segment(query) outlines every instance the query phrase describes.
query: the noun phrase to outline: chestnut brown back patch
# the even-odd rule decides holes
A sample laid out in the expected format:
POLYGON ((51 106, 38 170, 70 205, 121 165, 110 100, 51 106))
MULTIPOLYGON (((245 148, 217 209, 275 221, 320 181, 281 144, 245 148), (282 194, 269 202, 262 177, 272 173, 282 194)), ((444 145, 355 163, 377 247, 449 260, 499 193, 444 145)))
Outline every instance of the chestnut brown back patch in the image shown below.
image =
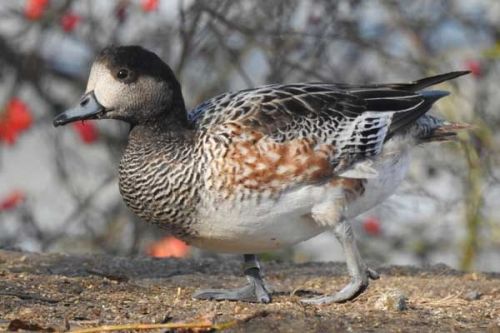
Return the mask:
POLYGON ((333 145, 319 144, 314 139, 306 138, 300 138, 281 143, 276 142, 262 133, 247 127, 232 125, 232 140, 228 147, 224 157, 215 160, 215 176, 223 179, 221 186, 226 190, 232 192, 242 189, 247 189, 260 192, 267 191, 275 193, 296 185, 321 181, 332 174, 332 167, 329 160, 335 151, 333 145))

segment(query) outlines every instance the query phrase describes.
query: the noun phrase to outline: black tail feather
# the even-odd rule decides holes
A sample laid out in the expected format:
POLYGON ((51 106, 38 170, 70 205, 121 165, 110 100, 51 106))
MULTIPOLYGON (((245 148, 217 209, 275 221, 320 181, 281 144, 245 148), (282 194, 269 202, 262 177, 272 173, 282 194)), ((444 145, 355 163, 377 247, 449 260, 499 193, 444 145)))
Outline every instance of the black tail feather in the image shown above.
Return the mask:
POLYGON ((441 98, 446 96, 450 93, 438 90, 418 91, 420 90, 445 81, 470 73, 470 71, 455 71, 421 79, 407 84, 398 84, 392 85, 393 88, 401 90, 405 90, 415 92, 423 98, 424 98, 424 103, 416 110, 411 112, 397 113, 394 116, 386 138, 386 140, 390 139, 395 133, 404 131, 406 129, 419 118, 427 112, 428 112, 434 103, 441 98))
POLYGON ((441 98, 442 98, 450 94, 446 91, 434 90, 427 91, 422 91, 417 93, 424 98, 424 102, 421 107, 417 110, 409 112, 397 113, 394 114, 388 133, 386 137, 386 140, 390 139, 395 133, 403 131, 412 124, 419 118, 427 112, 428 112, 434 103, 441 98))
POLYGON ((434 85, 465 75, 470 73, 470 71, 455 71, 453 72, 445 73, 425 78, 412 82, 408 84, 404 85, 405 90, 416 91, 421 90, 434 85))

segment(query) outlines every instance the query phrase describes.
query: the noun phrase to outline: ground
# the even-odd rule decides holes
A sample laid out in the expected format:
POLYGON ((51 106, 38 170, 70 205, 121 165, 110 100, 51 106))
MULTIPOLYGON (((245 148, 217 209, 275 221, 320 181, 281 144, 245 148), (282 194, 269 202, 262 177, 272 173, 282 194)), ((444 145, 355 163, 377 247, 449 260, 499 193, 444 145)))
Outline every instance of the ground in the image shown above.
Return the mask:
POLYGON ((276 291, 271 304, 254 304, 234 302, 193 301, 190 295, 198 287, 236 287, 244 282, 240 274, 241 262, 230 260, 224 261, 216 260, 129 258, 106 256, 72 256, 56 254, 42 254, 0 250, 0 330, 65 331, 116 324, 139 323, 199 323, 236 332, 367 332, 483 331, 500 332, 500 274, 476 273, 462 273, 441 265, 422 268, 406 267, 379 267, 380 280, 373 281, 367 291, 353 302, 320 306, 302 305, 299 298, 312 296, 322 292, 334 292, 347 283, 346 267, 341 263, 316 263, 300 264, 269 262, 264 265, 267 280, 276 291))

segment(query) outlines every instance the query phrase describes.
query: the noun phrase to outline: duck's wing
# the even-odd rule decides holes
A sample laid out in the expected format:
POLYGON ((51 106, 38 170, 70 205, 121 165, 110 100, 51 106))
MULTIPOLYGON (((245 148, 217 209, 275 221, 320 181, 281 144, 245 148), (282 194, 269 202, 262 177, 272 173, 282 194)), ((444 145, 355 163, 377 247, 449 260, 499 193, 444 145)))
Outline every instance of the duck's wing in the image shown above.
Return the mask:
POLYGON ((189 119, 199 131, 219 131, 229 141, 234 134, 228 134, 227 128, 237 126, 239 131, 256 134, 258 138, 282 144, 302 139, 310 140, 312 150, 322 145, 330 145, 329 162, 335 172, 339 172, 349 167, 356 161, 379 154, 385 141, 396 133, 403 131, 413 122, 430 109, 431 105, 446 93, 441 92, 425 93, 417 92, 423 88, 466 73, 454 72, 403 84, 385 84, 362 86, 351 86, 339 84, 330 84, 312 83, 304 84, 272 85, 231 93, 222 94, 203 103, 189 113, 189 119))

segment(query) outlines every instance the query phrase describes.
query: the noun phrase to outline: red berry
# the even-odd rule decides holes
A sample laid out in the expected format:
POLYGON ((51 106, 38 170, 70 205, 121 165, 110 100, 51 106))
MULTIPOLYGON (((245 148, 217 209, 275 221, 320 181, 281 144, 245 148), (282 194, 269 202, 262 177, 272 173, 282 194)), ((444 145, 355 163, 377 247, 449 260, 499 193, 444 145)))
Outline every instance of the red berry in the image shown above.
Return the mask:
POLYGON ((0 114, 0 141, 4 141, 10 145, 14 144, 19 134, 27 129, 31 126, 33 120, 30 112, 27 106, 23 101, 16 97, 13 97, 8 103, 3 114, 0 114))
POLYGON ((0 140, 4 141, 5 142, 9 145, 13 145, 15 142, 17 138, 18 134, 17 130, 10 126, 8 126, 2 123, 0 123, 0 140))
POLYGON ((119 1, 115 8, 115 13, 117 20, 121 23, 122 23, 126 20, 127 16, 127 9, 129 5, 129 4, 128 0, 122 0, 120 1, 119 1))
POLYGON ((159 4, 159 0, 142 0, 141 2, 141 6, 144 12, 151 12, 156 10, 157 9, 159 4))
POLYGON ((11 126, 18 130, 25 130, 31 126, 33 120, 31 115, 27 106, 23 101, 16 97, 11 99, 7 105, 7 109, 9 114, 10 122, 11 126))
POLYGON ((81 140, 85 143, 88 144, 95 142, 98 138, 98 130, 94 123, 89 121, 85 122, 81 121, 83 122, 77 122, 73 123, 73 127, 79 135, 81 140))
POLYGON ((31 20, 36 20, 40 19, 43 15, 50 1, 46 0, 28 0, 25 5, 24 12, 25 17, 31 20))
POLYGON ((171 236, 168 236, 150 245, 147 251, 150 256, 157 257, 175 257, 179 258, 184 257, 188 254, 189 250, 189 246, 183 241, 171 236))
POLYGON ((375 236, 379 235, 381 232, 381 227, 379 219, 374 217, 367 217, 363 222, 363 228, 366 233, 370 235, 375 236))
POLYGON ((481 62, 478 60, 474 59, 470 59, 465 62, 465 65, 467 68, 475 78, 478 78, 482 76, 482 69, 481 62))
POLYGON ((23 202, 25 200, 25 196, 23 192, 17 190, 13 190, 7 197, 3 198, 0 202, 0 211, 4 211, 13 209, 23 202))
POLYGON ((81 20, 81 18, 79 15, 69 12, 68 12, 61 17, 60 24, 62 28, 65 32, 72 32, 76 27, 81 20))
POLYGON ((49 3, 49 0, 31 0, 31 2, 38 6, 43 7, 47 7, 49 3))

